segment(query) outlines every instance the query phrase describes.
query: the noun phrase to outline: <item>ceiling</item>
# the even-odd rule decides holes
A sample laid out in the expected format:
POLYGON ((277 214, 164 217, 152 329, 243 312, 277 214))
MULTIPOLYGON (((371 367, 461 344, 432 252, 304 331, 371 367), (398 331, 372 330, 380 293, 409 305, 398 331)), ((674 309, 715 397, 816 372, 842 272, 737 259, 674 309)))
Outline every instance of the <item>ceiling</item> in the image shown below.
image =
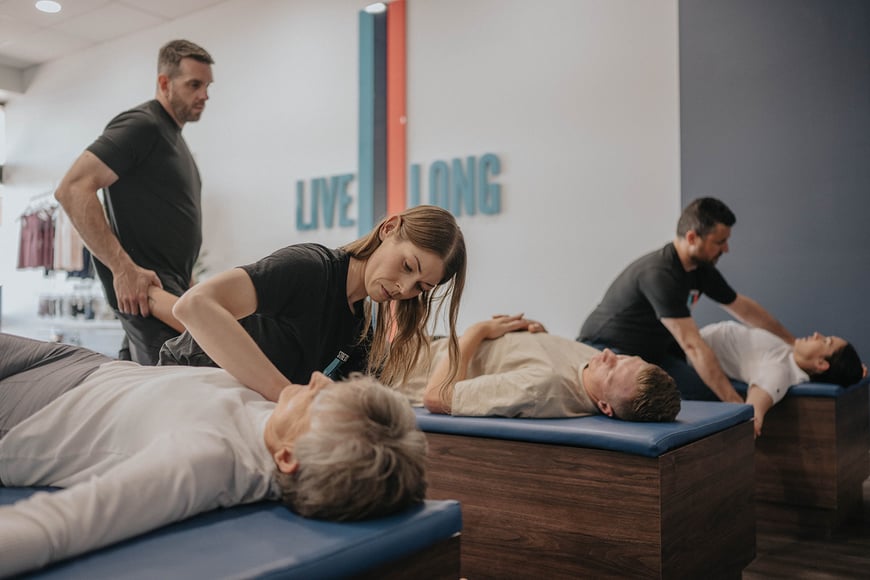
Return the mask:
POLYGON ((0 66, 20 70, 58 58, 91 46, 156 26, 219 3, 225 0, 58 0, 64 7, 59 13, 51 14, 40 12, 34 7, 35 0, 0 0, 0 66))

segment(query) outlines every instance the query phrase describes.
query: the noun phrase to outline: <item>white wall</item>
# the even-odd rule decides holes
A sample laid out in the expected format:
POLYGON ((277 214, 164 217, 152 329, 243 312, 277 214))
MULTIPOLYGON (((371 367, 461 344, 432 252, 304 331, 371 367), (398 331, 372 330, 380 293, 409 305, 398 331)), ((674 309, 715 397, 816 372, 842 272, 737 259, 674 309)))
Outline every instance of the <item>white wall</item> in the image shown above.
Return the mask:
MULTIPOLYGON (((678 77, 676 0, 643 3, 632 0, 549 0, 533 3, 516 0, 408 0, 408 159, 415 164, 495 152, 502 159, 502 211, 500 215, 460 217, 469 247, 470 268, 461 321, 463 327, 492 313, 522 311, 546 323, 552 332, 573 337, 616 273, 631 259, 671 238, 679 208, 678 77)), ((7 104, 9 152, 0 240, 4 316, 24 316, 36 310, 35 297, 45 283, 39 273, 15 271, 18 225, 16 220, 31 196, 55 185, 74 158, 95 138, 112 115, 153 96, 157 47, 170 38, 186 37, 205 46, 216 59, 214 87, 203 119, 183 131, 203 174, 205 261, 213 272, 254 260, 283 245, 308 240, 337 246, 356 237, 356 227, 304 232, 295 231, 295 181, 357 171, 358 10, 368 2, 345 0, 233 0, 165 26, 95 48, 39 67, 24 95, 7 104)))

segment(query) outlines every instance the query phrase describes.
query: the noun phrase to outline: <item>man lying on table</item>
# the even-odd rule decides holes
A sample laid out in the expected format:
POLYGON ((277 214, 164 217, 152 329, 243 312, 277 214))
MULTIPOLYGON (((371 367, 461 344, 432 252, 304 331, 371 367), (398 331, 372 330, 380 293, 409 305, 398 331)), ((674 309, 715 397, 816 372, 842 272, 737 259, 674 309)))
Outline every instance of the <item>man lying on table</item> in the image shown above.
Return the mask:
POLYGON ((648 363, 636 356, 617 355, 607 349, 600 351, 574 340, 548 334, 540 323, 516 316, 500 316, 472 325, 460 338, 460 358, 459 373, 452 382, 445 384, 449 366, 444 341, 432 340, 429 360, 423 354, 414 374, 402 389, 413 404, 424 404, 431 412, 470 416, 544 417, 567 417, 598 413, 628 421, 673 421, 680 410, 680 397, 673 379, 659 367, 648 363))

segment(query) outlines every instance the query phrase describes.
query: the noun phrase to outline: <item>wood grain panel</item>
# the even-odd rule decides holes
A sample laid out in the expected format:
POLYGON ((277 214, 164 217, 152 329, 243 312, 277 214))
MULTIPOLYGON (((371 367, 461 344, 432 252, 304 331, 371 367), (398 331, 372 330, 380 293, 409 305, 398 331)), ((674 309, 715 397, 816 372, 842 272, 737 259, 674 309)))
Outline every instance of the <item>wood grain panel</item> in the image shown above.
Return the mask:
POLYGON ((709 446, 693 444, 671 452, 660 458, 647 458, 623 453, 553 445, 428 433, 430 497, 458 499, 462 504, 463 522, 462 575, 471 578, 675 577, 679 574, 707 572, 709 561, 720 563, 726 577, 735 577, 754 555, 754 515, 751 510, 752 493, 751 426, 744 424, 710 437, 709 446), (717 493, 696 492, 685 510, 673 509, 666 520, 662 519, 662 502, 682 501, 695 480, 718 489, 717 493), (749 450, 749 462, 710 461, 710 453, 745 453, 749 450), (691 536, 693 556, 684 563, 677 545, 691 536), (733 556, 710 558, 720 546, 734 550, 733 556), (667 471, 669 498, 662 499, 663 470, 667 471), (737 544, 732 543, 732 531, 742 527, 743 537, 737 544), (728 536, 723 544, 713 543, 712 533, 728 536), (667 547, 669 571, 663 568, 663 544, 667 547), (717 502, 709 507, 706 497, 717 502))
POLYGON ((839 398, 836 410, 836 450, 838 459, 837 466, 837 510, 840 514, 839 521, 843 521, 854 514, 859 513, 863 500, 862 486, 864 481, 870 476, 870 405, 870 386, 850 392, 839 398))
POLYGON ((756 441, 756 500, 785 506, 782 513, 775 513, 775 506, 764 506, 767 520, 777 527, 794 526, 810 528, 837 527, 861 506, 862 484, 870 473, 868 454, 870 447, 870 410, 868 406, 868 390, 865 386, 835 398, 823 397, 787 397, 767 414, 762 436, 756 441))
POLYGON ((691 577, 703 571, 706 578, 720 571, 727 577, 747 566, 756 555, 756 526, 754 503, 754 448, 752 423, 747 422, 710 437, 692 443, 662 457, 662 545, 664 577, 691 577))
POLYGON ((837 477, 835 399, 818 397, 786 397, 766 415, 762 436, 756 442, 756 493, 759 500, 817 507, 835 508, 837 499, 835 482, 837 477))
POLYGON ((415 553, 397 561, 352 577, 358 580, 456 580, 460 574, 460 551, 461 537, 458 533, 452 537, 437 543, 420 552, 415 553))

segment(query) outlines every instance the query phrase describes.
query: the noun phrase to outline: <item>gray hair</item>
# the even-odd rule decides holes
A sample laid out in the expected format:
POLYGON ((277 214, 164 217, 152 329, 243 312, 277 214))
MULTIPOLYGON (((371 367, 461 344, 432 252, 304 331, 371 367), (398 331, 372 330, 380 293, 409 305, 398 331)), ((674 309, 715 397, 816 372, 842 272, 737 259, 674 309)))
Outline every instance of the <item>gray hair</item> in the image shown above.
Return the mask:
POLYGON ((425 436, 417 427, 414 413, 404 396, 385 387, 371 377, 356 374, 346 381, 332 385, 320 391, 312 405, 310 428, 295 441, 292 454, 300 467, 292 474, 277 473, 283 502, 301 516, 334 520, 354 520, 385 515, 395 512, 424 499, 427 486, 425 467, 427 447, 425 436))

